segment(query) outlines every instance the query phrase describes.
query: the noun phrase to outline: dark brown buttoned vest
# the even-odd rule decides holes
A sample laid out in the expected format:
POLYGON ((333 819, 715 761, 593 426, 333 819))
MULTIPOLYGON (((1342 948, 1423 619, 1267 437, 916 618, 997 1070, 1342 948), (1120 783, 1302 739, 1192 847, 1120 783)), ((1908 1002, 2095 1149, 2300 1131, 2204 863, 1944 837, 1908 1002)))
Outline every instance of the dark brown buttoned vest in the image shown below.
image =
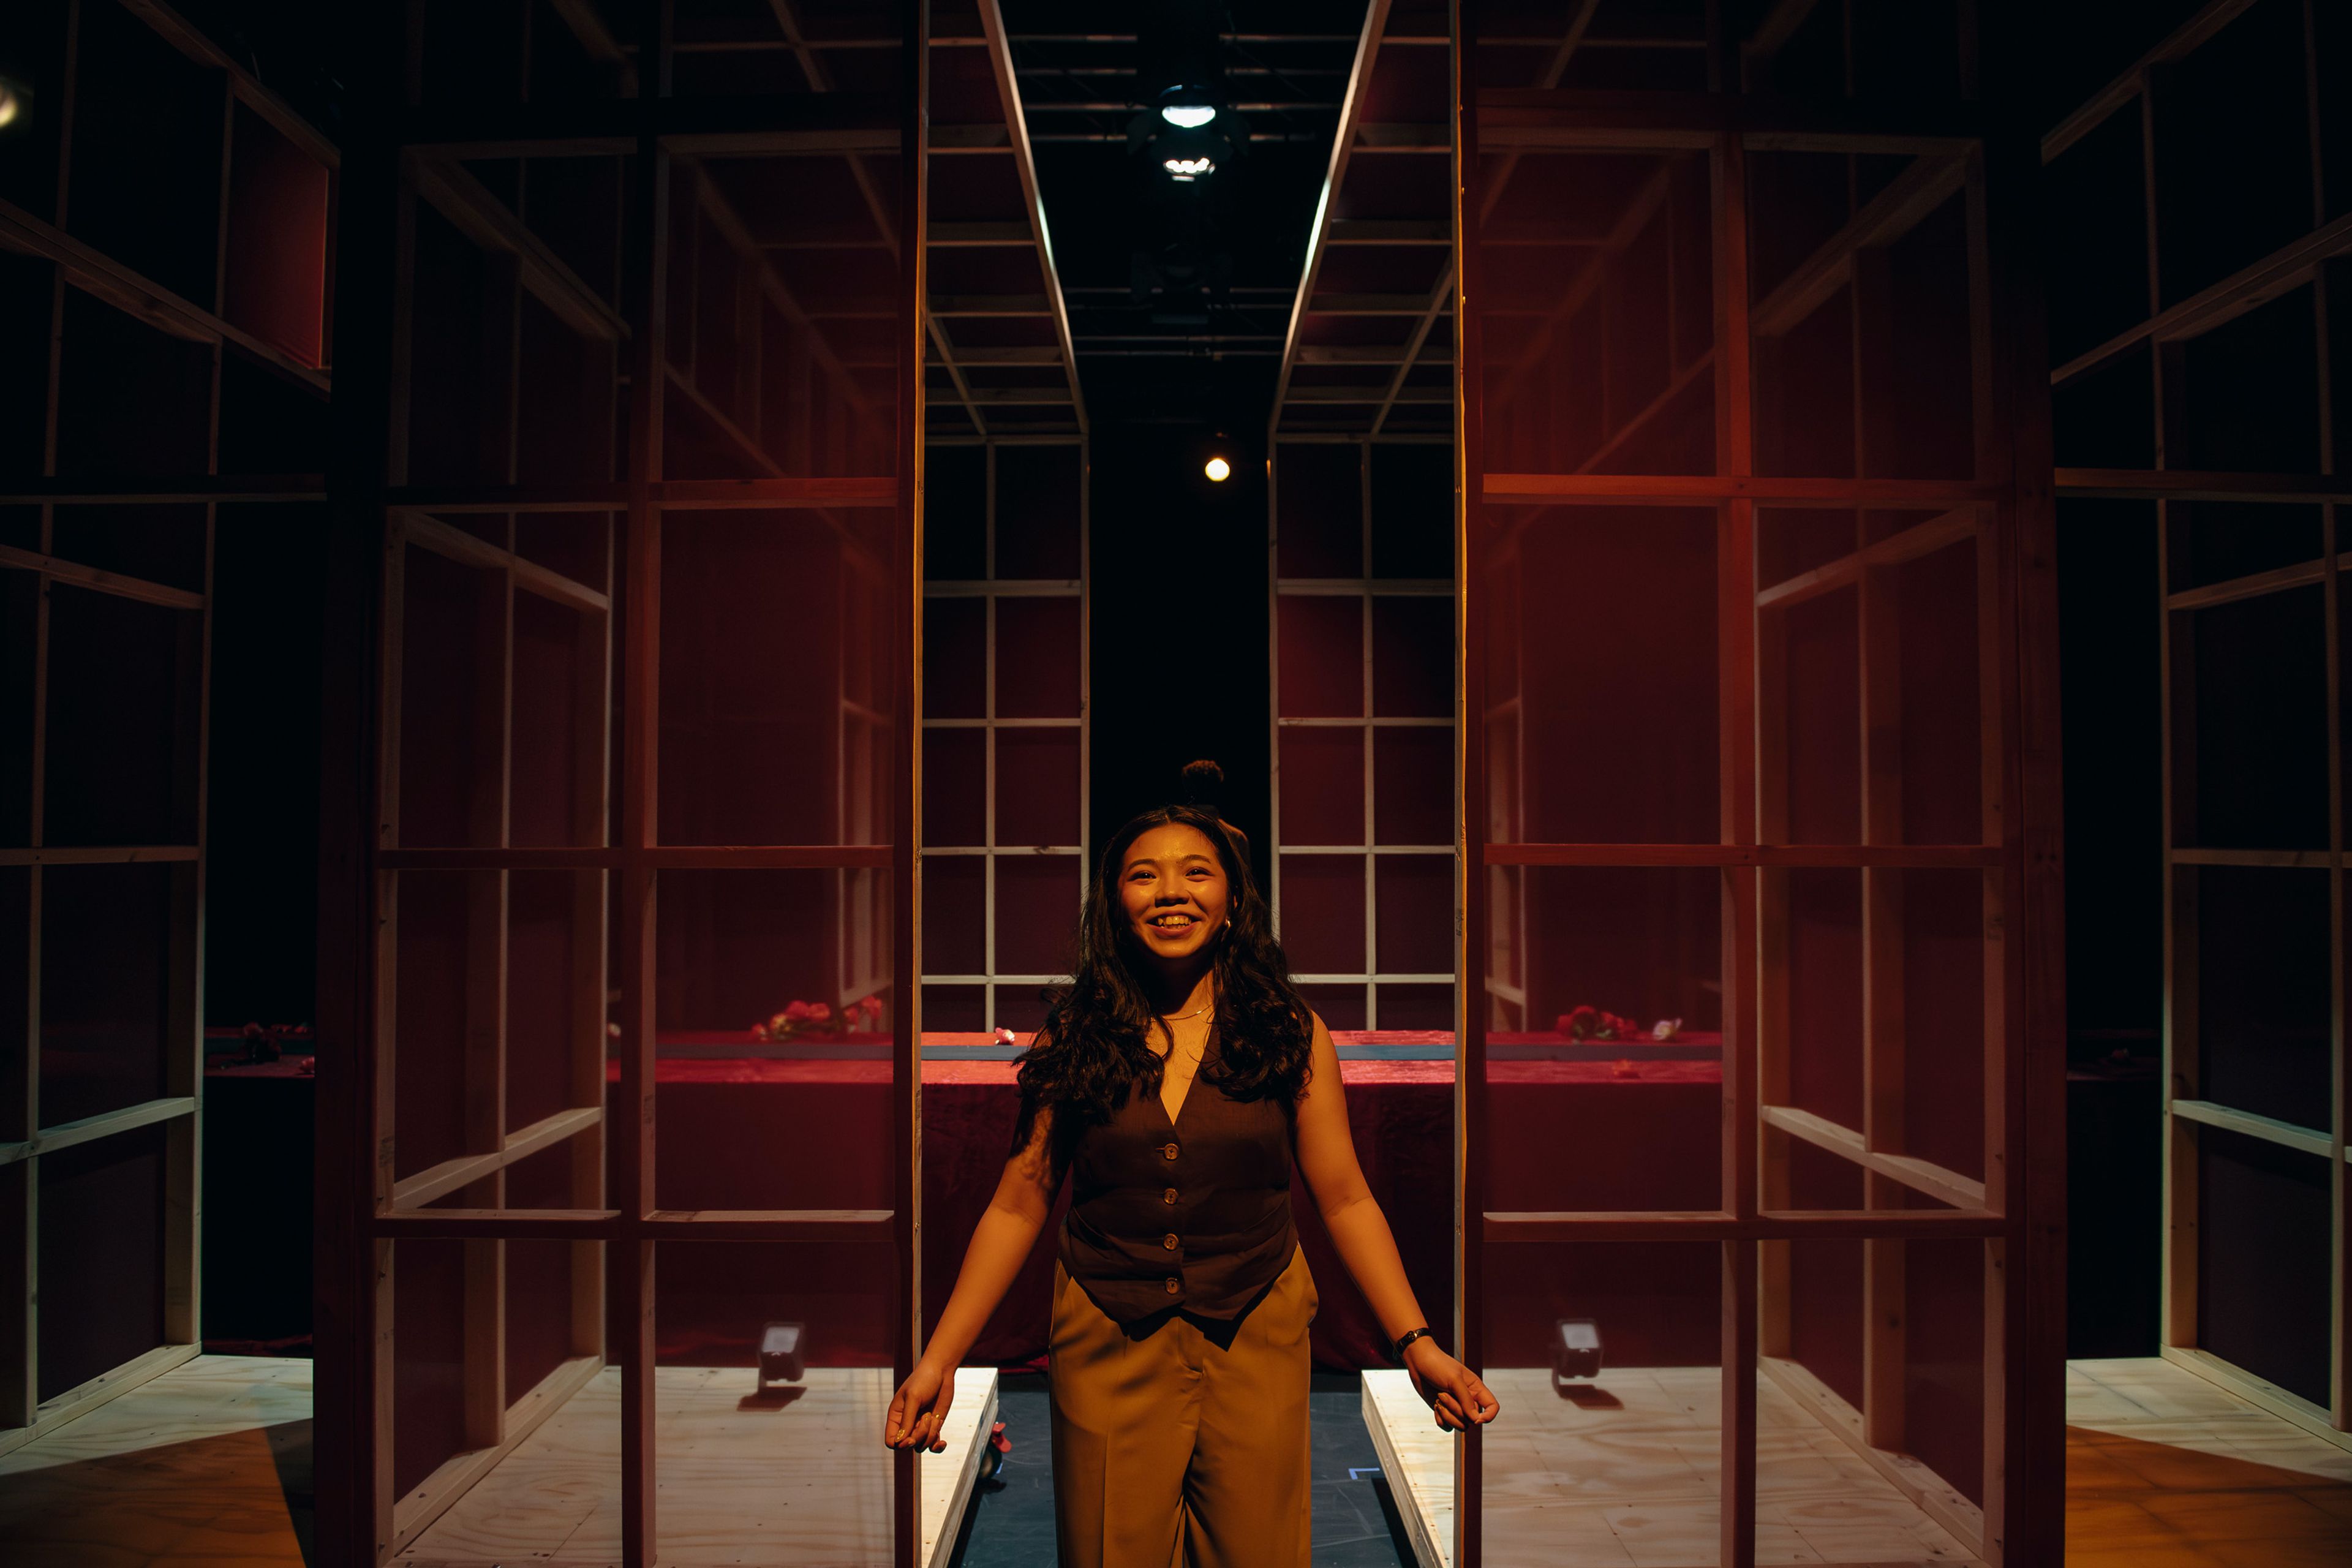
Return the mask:
POLYGON ((1208 1069, 1217 1059, 1218 1041, 1212 1031, 1201 1067, 1172 1124, 1158 1095, 1139 1085, 1115 1117, 1083 1132, 1071 1157, 1072 1201, 1058 1245, 1062 1265, 1108 1317, 1126 1326, 1174 1307, 1205 1319, 1231 1320, 1247 1307, 1288 1263, 1297 1244, 1290 1205, 1291 1108, 1279 1100, 1234 1100, 1210 1080, 1208 1069))

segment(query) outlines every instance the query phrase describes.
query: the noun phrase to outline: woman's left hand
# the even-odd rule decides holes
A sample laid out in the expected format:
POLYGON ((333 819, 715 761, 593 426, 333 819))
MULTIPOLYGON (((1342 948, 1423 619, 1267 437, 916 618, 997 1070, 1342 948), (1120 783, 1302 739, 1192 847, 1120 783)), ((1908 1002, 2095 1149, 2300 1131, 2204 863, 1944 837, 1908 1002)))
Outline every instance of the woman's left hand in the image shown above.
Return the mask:
POLYGON ((1474 1372, 1438 1347, 1433 1340, 1423 1337, 1406 1348, 1405 1365, 1417 1394, 1434 1410, 1439 1427, 1450 1431, 1465 1430, 1468 1426, 1490 1423, 1499 1412, 1499 1401, 1474 1372))

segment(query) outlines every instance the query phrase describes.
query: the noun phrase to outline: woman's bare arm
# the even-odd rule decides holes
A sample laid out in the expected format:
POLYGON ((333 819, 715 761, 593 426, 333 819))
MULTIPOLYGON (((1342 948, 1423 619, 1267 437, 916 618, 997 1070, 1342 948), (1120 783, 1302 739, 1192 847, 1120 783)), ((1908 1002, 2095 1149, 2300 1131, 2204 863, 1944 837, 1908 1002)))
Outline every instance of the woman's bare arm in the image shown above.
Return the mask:
POLYGON ((1040 1109, 1029 1142, 1008 1159, 996 1191, 971 1237, 951 1295, 924 1351, 924 1359, 950 1369, 961 1363, 1025 1262, 1051 1212, 1060 1181, 1050 1156, 1051 1109, 1040 1109))
POLYGON ((885 1440, 888 1447, 904 1448, 941 1447, 940 1434, 953 1399, 955 1371, 1024 1266, 1051 1210, 1060 1178, 1051 1158, 1051 1110, 1040 1110, 1028 1142, 1008 1159, 995 1194, 973 1233, 948 1304, 919 1362, 897 1391, 886 1417, 885 1440))
MULTIPOLYGON (((1336 1247, 1390 1342, 1427 1322, 1407 1278, 1390 1227, 1361 1172, 1349 1126, 1336 1048, 1320 1017, 1314 1019, 1310 1081, 1295 1117, 1295 1158, 1336 1247)), ((1483 1383, 1427 1337, 1408 1347, 1404 1360, 1423 1394, 1437 1412, 1440 1426, 1450 1429, 1491 1420, 1500 1407, 1483 1383)))

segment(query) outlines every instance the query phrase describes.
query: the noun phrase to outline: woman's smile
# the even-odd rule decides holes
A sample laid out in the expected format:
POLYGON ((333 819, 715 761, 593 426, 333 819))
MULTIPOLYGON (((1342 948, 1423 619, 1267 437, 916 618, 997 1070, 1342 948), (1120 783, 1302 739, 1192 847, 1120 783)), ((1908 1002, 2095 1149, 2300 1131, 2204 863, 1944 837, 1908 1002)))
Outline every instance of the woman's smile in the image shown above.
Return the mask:
POLYGON ((1232 891, 1213 847, 1196 828, 1172 823, 1139 836, 1129 848, 1120 875, 1119 890, 1131 928, 1155 958, 1181 962, 1213 937, 1227 912, 1232 891))

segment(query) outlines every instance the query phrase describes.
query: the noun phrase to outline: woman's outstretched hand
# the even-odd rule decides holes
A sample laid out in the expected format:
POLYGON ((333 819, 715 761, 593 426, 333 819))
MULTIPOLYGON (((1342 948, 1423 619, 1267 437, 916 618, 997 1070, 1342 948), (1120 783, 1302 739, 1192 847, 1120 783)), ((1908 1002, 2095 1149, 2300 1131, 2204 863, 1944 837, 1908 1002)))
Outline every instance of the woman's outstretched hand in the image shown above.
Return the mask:
POLYGON ((1433 1339, 1422 1338, 1406 1348, 1405 1365, 1416 1392, 1434 1410, 1438 1426, 1448 1431, 1465 1430, 1468 1426, 1490 1423, 1499 1412, 1499 1401, 1474 1372, 1438 1347, 1433 1339))
POLYGON ((955 1392, 953 1373, 921 1360, 898 1389, 886 1417, 885 1443, 889 1448, 929 1448, 935 1452, 944 1451, 945 1445, 940 1434, 955 1392))

